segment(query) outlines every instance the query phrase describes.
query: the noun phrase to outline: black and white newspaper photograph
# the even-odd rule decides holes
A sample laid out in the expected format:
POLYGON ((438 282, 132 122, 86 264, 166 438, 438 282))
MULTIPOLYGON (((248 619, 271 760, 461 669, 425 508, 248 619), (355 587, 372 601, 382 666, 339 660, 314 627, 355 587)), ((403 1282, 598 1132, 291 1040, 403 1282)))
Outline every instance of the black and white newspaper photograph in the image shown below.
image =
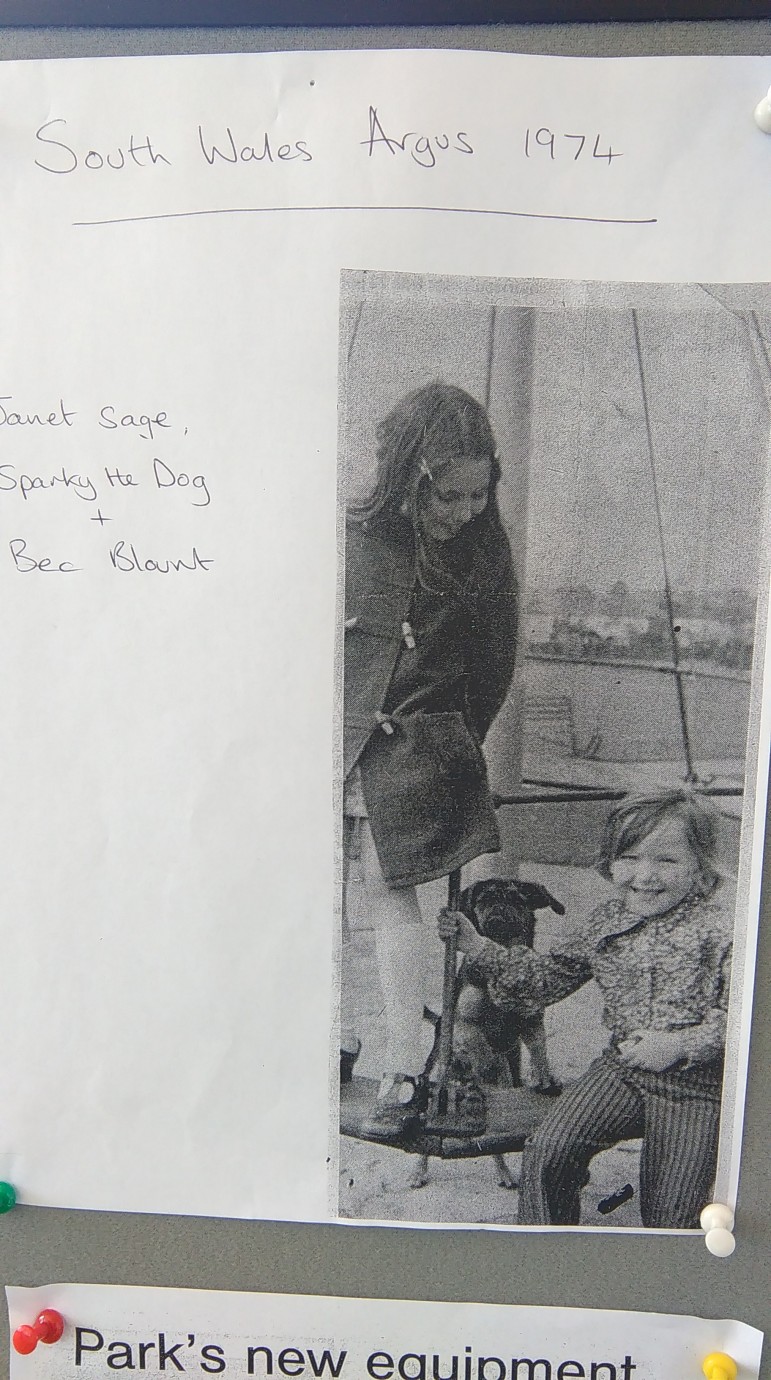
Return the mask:
POLYGON ((340 357, 340 1069, 340 1218, 366 1221, 561 1228, 695 1230, 720 1174, 731 1181, 748 1056, 752 966, 769 740, 761 712, 768 588, 767 491, 771 389, 771 290, 765 285, 610 283, 449 277, 352 271, 342 274, 340 357))

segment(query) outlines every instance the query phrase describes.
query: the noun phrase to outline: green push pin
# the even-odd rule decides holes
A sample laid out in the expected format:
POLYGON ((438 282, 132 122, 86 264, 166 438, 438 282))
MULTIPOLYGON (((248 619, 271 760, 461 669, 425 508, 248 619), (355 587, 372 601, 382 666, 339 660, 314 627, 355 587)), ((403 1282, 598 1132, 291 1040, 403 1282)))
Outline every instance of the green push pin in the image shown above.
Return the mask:
POLYGON ((12 1184, 0 1180, 0 1215, 9 1211, 16 1205, 16 1194, 12 1184))

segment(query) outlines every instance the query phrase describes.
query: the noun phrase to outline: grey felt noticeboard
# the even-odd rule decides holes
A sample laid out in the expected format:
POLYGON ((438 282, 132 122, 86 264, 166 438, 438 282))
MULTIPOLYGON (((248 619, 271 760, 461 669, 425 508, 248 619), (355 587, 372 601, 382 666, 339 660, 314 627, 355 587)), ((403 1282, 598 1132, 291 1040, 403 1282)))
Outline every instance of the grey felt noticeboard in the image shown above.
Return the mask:
MULTIPOLYGON (((699 1238, 593 1235, 580 1232, 498 1233, 322 1226, 128 1214, 124 1215, 21 1207, 0 1219, 0 1284, 35 1285, 58 1281, 416 1298, 657 1311, 735 1318, 771 1332, 771 1198, 767 1165, 771 1121, 771 848, 766 861, 757 968, 752 1048, 734 1257, 715 1260, 699 1238)), ((768 54, 771 82, 771 21, 686 23, 410 28, 0 29, 0 59, 374 47, 476 48, 567 55, 768 54)), ((5 1321, 1 1320, 0 1355, 8 1354, 5 1321)), ((771 1355, 767 1344, 762 1375, 771 1380, 771 1355)), ((152 1154, 151 1147, 137 1143, 136 1155, 152 1154)), ((748 92, 749 107, 764 93, 748 92)), ((73 1096, 77 1096, 77 1070, 73 1070, 73 1096)))

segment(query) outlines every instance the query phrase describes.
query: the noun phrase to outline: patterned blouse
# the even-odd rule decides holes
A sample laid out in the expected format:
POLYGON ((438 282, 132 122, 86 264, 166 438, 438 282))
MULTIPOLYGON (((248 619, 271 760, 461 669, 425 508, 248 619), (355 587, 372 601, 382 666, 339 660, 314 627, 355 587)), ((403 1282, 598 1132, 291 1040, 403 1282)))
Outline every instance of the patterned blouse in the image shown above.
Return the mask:
POLYGON ((476 957, 465 962, 468 979, 485 988, 494 1004, 534 1015, 548 1005, 566 997, 594 977, 604 1000, 604 1024, 610 1029, 614 1046, 637 1030, 682 1031, 686 1067, 718 1061, 723 1055, 729 986, 733 916, 719 886, 707 897, 691 895, 663 915, 642 919, 630 916, 618 898, 604 904, 555 951, 541 954, 517 945, 509 950, 489 941, 476 957))

